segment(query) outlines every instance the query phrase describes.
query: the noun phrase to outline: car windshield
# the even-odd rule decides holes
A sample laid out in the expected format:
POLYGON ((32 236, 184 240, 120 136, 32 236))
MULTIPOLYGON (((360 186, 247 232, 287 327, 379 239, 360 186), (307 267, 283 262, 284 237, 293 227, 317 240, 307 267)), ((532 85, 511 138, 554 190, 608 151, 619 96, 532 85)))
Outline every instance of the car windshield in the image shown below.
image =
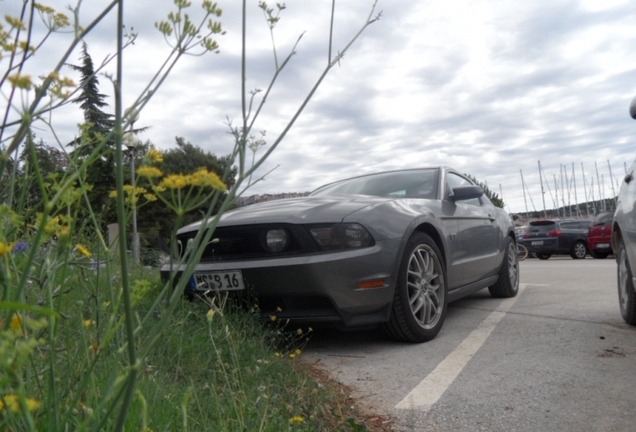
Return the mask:
POLYGON ((530 222, 530 226, 528 230, 530 232, 547 232, 555 229, 556 225, 554 221, 546 220, 542 220, 540 221, 536 221, 530 222))
POLYGON ((612 211, 607 213, 603 213, 598 215, 594 220, 591 226, 595 226, 611 224, 613 219, 613 215, 612 211))
POLYGON ((316 190, 309 195, 314 196, 339 195, 348 195, 357 194, 384 197, 409 198, 427 198, 432 199, 437 197, 438 181, 439 169, 420 169, 416 170, 389 172, 354 178, 326 185, 316 190))

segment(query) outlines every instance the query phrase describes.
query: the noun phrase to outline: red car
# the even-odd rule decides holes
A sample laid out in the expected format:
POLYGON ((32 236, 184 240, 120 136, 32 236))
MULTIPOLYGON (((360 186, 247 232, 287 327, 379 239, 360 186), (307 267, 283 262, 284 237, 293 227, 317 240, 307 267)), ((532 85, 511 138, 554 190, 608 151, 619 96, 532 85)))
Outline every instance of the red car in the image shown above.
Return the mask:
POLYGON ((602 259, 613 253, 611 242, 612 232, 612 228, 614 213, 612 212, 606 212, 598 215, 593 221, 588 230, 587 246, 593 258, 602 259))

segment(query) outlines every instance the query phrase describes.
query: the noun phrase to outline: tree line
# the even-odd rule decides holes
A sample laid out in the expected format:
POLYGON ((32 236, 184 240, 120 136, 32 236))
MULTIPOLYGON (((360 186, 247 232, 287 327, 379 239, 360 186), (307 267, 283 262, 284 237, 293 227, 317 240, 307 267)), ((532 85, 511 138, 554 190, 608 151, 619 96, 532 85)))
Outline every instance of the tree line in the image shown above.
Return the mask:
MULTIPOLYGON (((67 66, 81 74, 81 92, 73 101, 83 112, 83 121, 79 126, 79 135, 63 147, 50 145, 34 135, 29 135, 18 157, 10 162, 11 168, 5 172, 16 172, 16 185, 21 192, 18 197, 33 216, 42 211, 44 192, 55 189, 56 179, 62 178, 64 173, 74 169, 93 154, 98 145, 105 146, 100 156, 91 161, 86 169, 85 178, 88 204, 78 207, 76 218, 79 222, 90 219, 88 212, 94 211, 104 235, 109 224, 117 222, 115 199, 109 195, 116 189, 115 164, 114 116, 106 111, 109 106, 106 100, 107 96, 99 92, 99 80, 85 42, 82 47, 81 64, 67 66), (42 185, 38 178, 44 179, 42 185)), ((201 167, 222 176, 231 161, 231 155, 218 157, 187 141, 184 137, 175 136, 176 147, 161 152, 163 161, 160 165, 161 171, 166 175, 194 172, 201 167)), ((168 240, 174 227, 177 215, 159 201, 147 201, 137 208, 138 229, 143 247, 155 248, 159 239, 168 240)), ((147 140, 132 150, 126 152, 126 162, 130 162, 130 158, 135 158, 135 165, 140 166, 143 158, 154 146, 151 140, 147 140)), ((183 221, 185 224, 199 220, 207 205, 203 204, 185 214, 183 221)), ((237 168, 233 168, 226 182, 229 189, 234 183, 237 168)), ((126 182, 131 182, 130 163, 124 166, 126 182)), ((149 128, 133 129, 133 133, 141 133, 149 128)), ((140 178, 137 183, 142 187, 147 180, 140 178)), ((86 226, 85 236, 91 236, 90 229, 86 226)), ((8 197, 0 197, 6 203, 8 197)))

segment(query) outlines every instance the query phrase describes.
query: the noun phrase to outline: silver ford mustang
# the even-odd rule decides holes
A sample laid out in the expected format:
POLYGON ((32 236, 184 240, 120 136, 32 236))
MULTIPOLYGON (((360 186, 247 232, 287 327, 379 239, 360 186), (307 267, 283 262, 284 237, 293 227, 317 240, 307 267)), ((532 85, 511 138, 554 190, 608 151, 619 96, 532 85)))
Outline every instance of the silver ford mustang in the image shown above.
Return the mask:
MULTIPOLYGON (((501 209, 496 207, 471 180, 447 166, 377 173, 336 182, 321 187, 306 197, 266 202, 236 209, 223 215, 185 289, 192 295, 197 292, 253 290, 262 312, 295 322, 324 323, 349 327, 379 324, 390 337, 403 341, 422 342, 433 339, 441 329, 446 313, 448 303, 487 287, 493 297, 513 297, 518 293, 519 275, 514 228, 511 218, 501 209)), ((180 229, 177 236, 180 245, 187 245, 202 227, 202 221, 180 229)), ((161 270, 163 279, 179 278, 184 267, 166 265, 161 270)))

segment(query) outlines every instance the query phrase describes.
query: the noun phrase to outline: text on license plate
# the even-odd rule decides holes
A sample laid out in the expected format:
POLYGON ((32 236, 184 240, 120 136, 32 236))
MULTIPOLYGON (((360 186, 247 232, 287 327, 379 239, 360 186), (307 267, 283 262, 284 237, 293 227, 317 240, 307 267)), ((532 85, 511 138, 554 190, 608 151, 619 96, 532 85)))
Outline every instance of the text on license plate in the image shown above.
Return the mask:
POLYGON ((220 291, 241 290, 245 289, 241 272, 237 269, 232 271, 215 272, 205 273, 194 273, 191 280, 195 285, 197 290, 216 290, 220 291))
POLYGON ((597 246, 597 248, 609 248, 610 246, 610 244, 608 243, 598 243, 597 246))
POLYGON ((543 245, 544 242, 541 240, 537 240, 539 241, 532 241, 531 244, 533 246, 539 245, 543 245))

